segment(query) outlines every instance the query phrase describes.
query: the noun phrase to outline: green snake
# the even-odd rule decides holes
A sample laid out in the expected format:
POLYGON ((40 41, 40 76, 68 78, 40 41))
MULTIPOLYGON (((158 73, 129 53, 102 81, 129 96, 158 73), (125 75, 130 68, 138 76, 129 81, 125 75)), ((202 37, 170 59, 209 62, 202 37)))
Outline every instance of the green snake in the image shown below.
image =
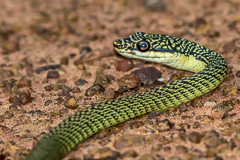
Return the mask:
POLYGON ((162 86, 151 89, 146 92, 127 97, 111 100, 98 104, 94 104, 90 107, 76 113, 63 121, 43 137, 39 141, 33 148, 27 156, 26 160, 56 160, 61 159, 64 157, 81 142, 105 128, 109 127, 136 117, 152 112, 162 112, 171 107, 176 107, 203 95, 219 86, 226 76, 227 67, 226 63, 222 57, 214 51, 201 45, 185 39, 159 34, 149 34, 142 32, 137 32, 125 38, 114 41, 113 45, 116 51, 123 56, 131 58, 140 59, 160 63, 173 68, 195 72, 195 74, 173 81, 162 86))

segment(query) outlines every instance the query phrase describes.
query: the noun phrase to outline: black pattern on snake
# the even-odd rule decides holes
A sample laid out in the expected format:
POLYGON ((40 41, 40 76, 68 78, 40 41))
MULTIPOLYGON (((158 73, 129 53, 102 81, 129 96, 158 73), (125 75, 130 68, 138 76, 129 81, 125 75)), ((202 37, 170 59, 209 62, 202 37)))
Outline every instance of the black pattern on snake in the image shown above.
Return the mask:
POLYGON ((103 129, 142 115, 152 112, 162 112, 171 107, 176 107, 183 103, 189 102, 193 99, 203 95, 219 86, 225 78, 227 67, 223 58, 213 50, 196 43, 184 39, 158 34, 149 34, 141 32, 137 32, 128 37, 114 41, 114 49, 120 54, 126 57, 145 60, 160 63, 175 68, 195 72, 195 74, 183 78, 169 83, 162 86, 151 89, 146 92, 127 97, 112 100, 94 105, 71 116, 62 122, 39 140, 39 142, 35 145, 26 158, 28 160, 56 160, 61 159, 67 155, 73 148, 86 139, 103 129))

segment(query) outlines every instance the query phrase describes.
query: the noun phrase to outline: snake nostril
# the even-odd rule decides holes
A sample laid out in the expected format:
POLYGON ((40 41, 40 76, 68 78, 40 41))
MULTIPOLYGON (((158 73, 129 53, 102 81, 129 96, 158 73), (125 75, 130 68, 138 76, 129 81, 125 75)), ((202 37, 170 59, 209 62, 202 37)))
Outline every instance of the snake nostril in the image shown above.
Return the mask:
POLYGON ((113 45, 115 48, 119 48, 120 49, 122 47, 121 42, 122 44, 122 40, 121 39, 117 39, 119 40, 115 40, 113 43, 113 45))

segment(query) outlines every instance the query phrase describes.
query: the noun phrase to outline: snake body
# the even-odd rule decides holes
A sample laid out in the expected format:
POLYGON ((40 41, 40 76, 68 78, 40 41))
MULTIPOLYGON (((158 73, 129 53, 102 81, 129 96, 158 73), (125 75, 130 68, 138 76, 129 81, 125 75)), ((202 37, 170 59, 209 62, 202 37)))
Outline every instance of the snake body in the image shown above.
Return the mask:
POLYGON ((43 137, 39 141, 33 148, 27 156, 26 160, 56 160, 61 159, 65 156, 75 147, 81 142, 103 129, 131 119, 154 111, 157 112, 161 112, 165 111, 170 107, 176 107, 193 99, 203 95, 219 86, 226 76, 227 65, 223 58, 213 50, 188 40, 160 34, 149 34, 141 32, 137 32, 125 38, 114 41, 114 47, 117 52, 126 57, 146 60, 149 61, 161 63, 174 68, 195 72, 195 74, 189 76, 152 89, 146 92, 127 97, 120 98, 97 104, 95 104, 88 108, 78 112, 63 121, 43 137))

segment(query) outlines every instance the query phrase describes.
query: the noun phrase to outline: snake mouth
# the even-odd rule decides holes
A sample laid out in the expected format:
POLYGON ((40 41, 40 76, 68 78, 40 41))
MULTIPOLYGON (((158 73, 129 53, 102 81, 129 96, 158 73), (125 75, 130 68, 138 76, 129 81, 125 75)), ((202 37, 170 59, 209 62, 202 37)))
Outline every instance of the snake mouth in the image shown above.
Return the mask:
MULTIPOLYGON (((125 40, 122 39, 117 39, 119 40, 115 40, 113 43, 114 49, 120 54, 124 56, 131 55, 129 56, 134 55, 136 55, 136 53, 134 49, 128 46, 130 45, 123 41, 125 40)), ((125 39, 127 39, 126 37, 125 39)))

